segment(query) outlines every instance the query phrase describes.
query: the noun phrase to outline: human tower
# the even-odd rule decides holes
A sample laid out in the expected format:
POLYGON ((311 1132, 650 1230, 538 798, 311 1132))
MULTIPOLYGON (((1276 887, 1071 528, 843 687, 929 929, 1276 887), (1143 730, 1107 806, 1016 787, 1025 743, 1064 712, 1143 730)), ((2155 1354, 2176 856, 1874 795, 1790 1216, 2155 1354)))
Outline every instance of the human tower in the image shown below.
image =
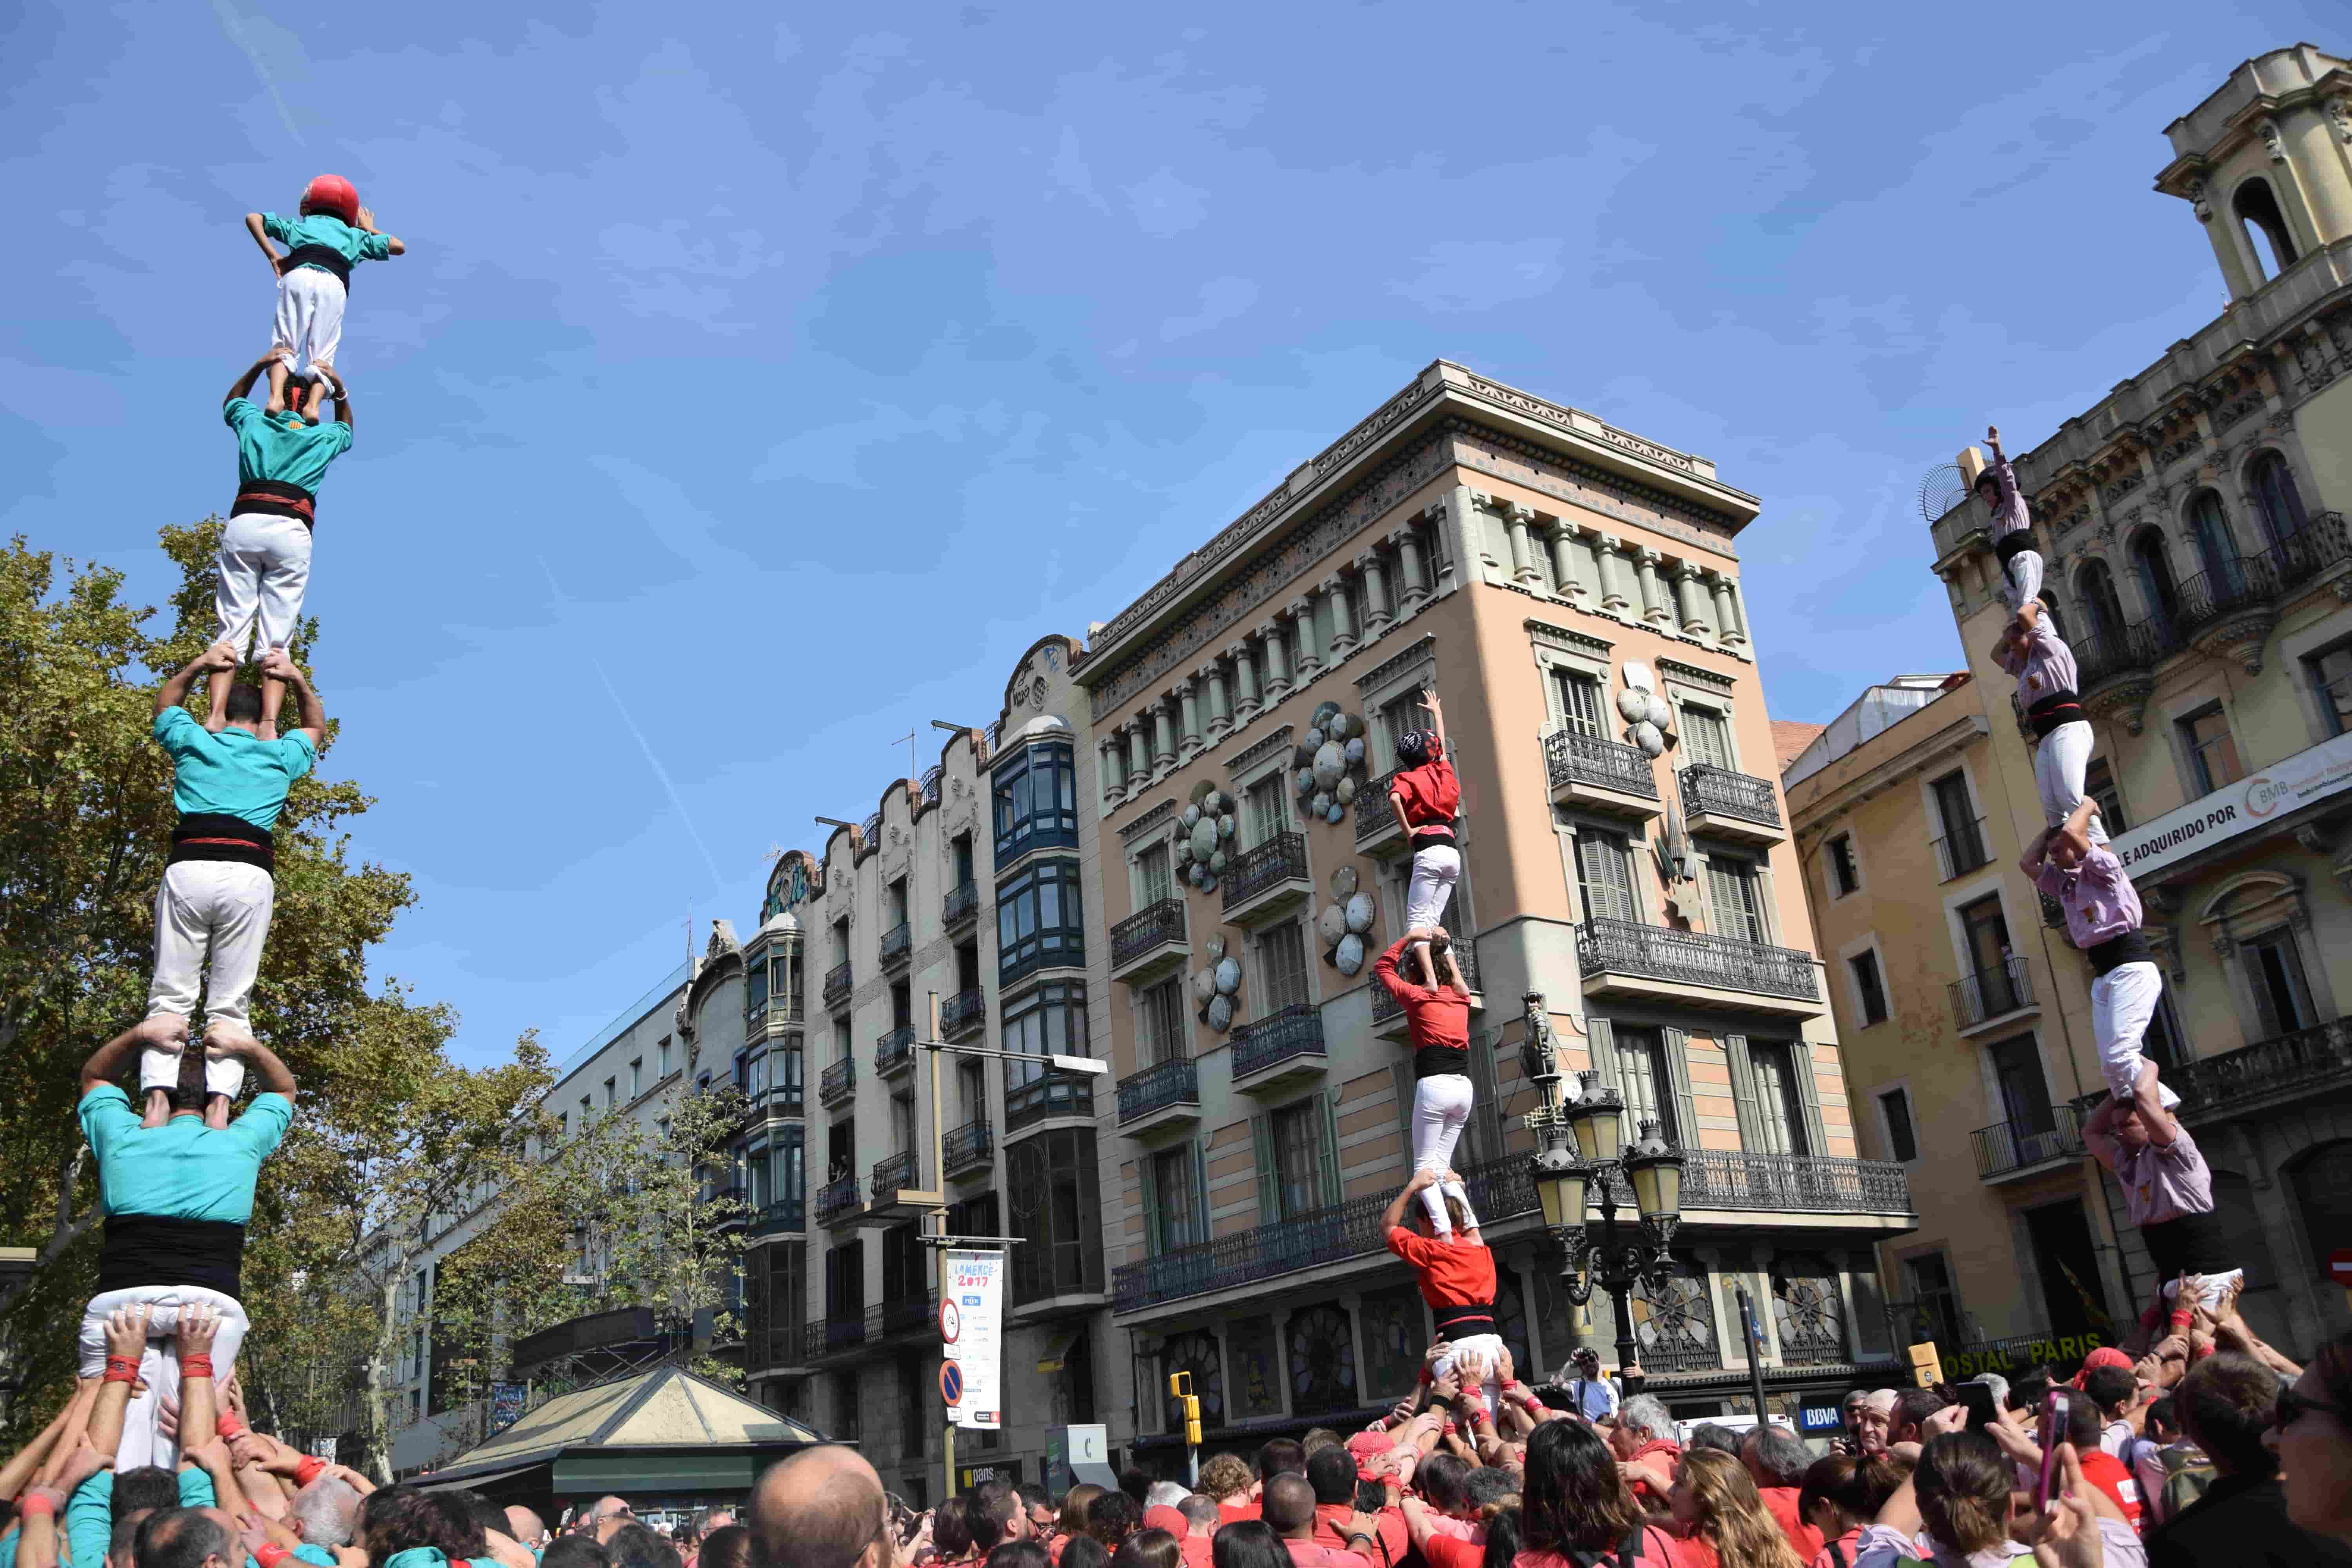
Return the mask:
POLYGON ((154 963, 145 1018, 96 1051, 81 1068, 78 1115, 96 1160, 105 1220, 98 1289, 80 1322, 79 1365, 86 1407, 121 1415, 111 1452, 118 1472, 176 1462, 180 1444, 197 1445, 215 1420, 213 1383, 228 1379, 249 1323, 240 1300, 243 1246, 259 1168, 289 1126, 297 1084, 279 1058, 252 1036, 248 1010, 275 901, 273 832, 291 784, 310 771, 325 733, 319 697, 288 652, 308 584, 318 489, 331 463, 352 445, 352 399, 335 364, 352 268, 403 253, 402 242, 378 231, 348 179, 322 174, 305 189, 296 217, 252 213, 246 226, 270 261, 278 292, 272 346, 230 387, 222 416, 237 440, 238 487, 218 545, 215 641, 157 690, 152 733, 173 763, 176 823, 155 905, 154 963), (199 679, 207 687, 203 721, 184 704, 199 679), (189 1038, 201 985, 206 1022, 198 1041, 189 1038), (258 1092, 230 1119, 250 1068, 258 1092), (258 406, 247 396, 267 372, 268 400, 258 406), (289 690, 298 712, 281 733, 280 708, 289 690), (135 1068, 136 1101, 121 1082, 135 1068))

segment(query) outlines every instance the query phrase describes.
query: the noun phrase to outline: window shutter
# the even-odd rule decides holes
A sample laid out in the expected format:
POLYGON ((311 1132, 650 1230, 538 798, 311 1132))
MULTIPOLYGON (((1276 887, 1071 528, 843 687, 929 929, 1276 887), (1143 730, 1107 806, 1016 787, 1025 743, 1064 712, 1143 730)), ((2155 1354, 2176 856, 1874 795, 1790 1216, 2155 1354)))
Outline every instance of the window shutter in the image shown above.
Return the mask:
POLYGON ((1622 1089, 1612 1023, 1609 1020, 1593 1016, 1588 1013, 1585 1021, 1586 1036, 1592 1067, 1599 1071, 1603 1086, 1622 1089))
MULTIPOLYGON (((1470 1037, 1468 1058, 1474 1089, 1474 1101, 1464 1141, 1472 1146, 1467 1159, 1481 1164, 1500 1158, 1505 1152, 1500 1120, 1500 1101, 1496 1088, 1495 1067, 1495 1034, 1485 1029, 1470 1037)), ((1459 1155, 1454 1168, 1467 1171, 1459 1155)))
POLYGON ((1817 1079, 1810 1044, 1801 1037, 1790 1045, 1790 1058, 1802 1125, 1804 1142, 1803 1153, 1818 1157, 1827 1154, 1826 1139, 1822 1115, 1817 1079))
POLYGON ((1138 1164, 1144 1227, 1144 1249, 1146 1256, 1158 1256, 1163 1249, 1162 1217, 1157 1186, 1156 1156, 1147 1152, 1139 1157, 1138 1164))
POLYGON ((1401 1139, 1401 1143, 1408 1166, 1412 1165, 1412 1123, 1418 1080, 1409 1058, 1392 1064, 1391 1071, 1401 1139))
POLYGON ((1723 1037, 1736 1107, 1741 1147, 1749 1152, 1761 1152, 1770 1148, 1761 1121, 1763 1110, 1759 1101, 1753 1064, 1749 1057, 1747 1036, 1735 1034, 1723 1037))
MULTIPOLYGON (((1696 1151, 1701 1143, 1688 1064, 1688 1033, 1670 1027, 1661 1030, 1675 1105, 1675 1142, 1685 1150, 1696 1151)), ((1638 1129, 1628 1129, 1628 1133, 1638 1133, 1638 1129)))
POLYGON ((1256 1115, 1250 1118, 1258 1191, 1258 1216, 1260 1225, 1270 1224, 1281 1217, 1278 1197, 1279 1184, 1269 1115, 1256 1115))
POLYGON ((1194 1220, 1192 1229, 1192 1241, 1204 1244, 1211 1237, 1207 1165, 1208 1138, 1195 1139, 1191 1145, 1191 1178, 1192 1183, 1194 1220))
POLYGON ((1341 1089, 1335 1088, 1318 1097, 1321 1114, 1318 1122, 1319 1147, 1318 1163, 1324 1207, 1337 1206, 1342 1200, 1342 1190, 1336 1107, 1341 1089))

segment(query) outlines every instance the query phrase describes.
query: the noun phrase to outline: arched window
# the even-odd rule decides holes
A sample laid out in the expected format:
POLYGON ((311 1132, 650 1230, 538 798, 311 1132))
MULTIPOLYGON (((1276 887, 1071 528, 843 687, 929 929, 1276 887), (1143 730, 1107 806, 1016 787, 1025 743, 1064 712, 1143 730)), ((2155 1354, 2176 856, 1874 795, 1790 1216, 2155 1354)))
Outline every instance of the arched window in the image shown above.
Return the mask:
POLYGON ((2283 455, 2274 449, 2266 449, 2256 458, 2247 475, 2269 539, 2274 545, 2296 535, 2305 528, 2307 518, 2291 471, 2283 455))
POLYGON ((2076 580, 2076 595, 2084 609, 2088 639, 2112 646, 2121 636, 2126 622, 2110 573, 2104 563, 2094 561, 2085 566, 2076 580))
POLYGON ((2202 570, 2207 579, 2206 592, 2216 607, 2226 598, 2234 599, 2244 580, 2242 569, 2219 493, 2210 489, 2199 491, 2189 503, 2188 519, 2202 570))
POLYGON ((2133 542, 2130 554, 2150 619, 2169 623, 2179 612, 2179 592, 2163 534, 2152 527, 2142 531, 2133 542))
POLYGON ((2239 186, 2232 198, 2232 209, 2245 233, 2258 267, 2265 279, 2276 277, 2298 259, 2291 232, 2268 181, 2256 176, 2239 186))

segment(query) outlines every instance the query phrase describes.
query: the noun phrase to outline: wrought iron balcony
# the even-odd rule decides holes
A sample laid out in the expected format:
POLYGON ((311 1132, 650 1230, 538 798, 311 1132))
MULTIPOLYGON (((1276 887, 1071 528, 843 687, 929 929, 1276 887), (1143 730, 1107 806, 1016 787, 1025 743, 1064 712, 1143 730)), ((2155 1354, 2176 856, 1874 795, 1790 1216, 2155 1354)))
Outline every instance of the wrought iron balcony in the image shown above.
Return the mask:
POLYGON ((856 1307, 808 1322, 803 1331, 803 1364, 856 1359, 891 1341, 913 1334, 937 1332, 938 1306, 936 1293, 926 1289, 905 1290, 877 1305, 856 1307))
POLYGON ((888 1079, 909 1071, 913 1064, 913 1046, 915 1032, 910 1025, 893 1029, 878 1038, 876 1047, 876 1074, 878 1079, 888 1079))
POLYGON ((985 1168, 991 1163, 994 1148, 993 1131, 988 1120, 982 1117, 952 1129, 944 1134, 942 1141, 943 1162, 946 1173, 951 1176, 977 1168, 985 1168))
POLYGON ((1118 1085, 1118 1120, 1122 1128, 1170 1107, 1190 1104, 1197 1112, 1199 1102, 1198 1063, 1189 1056, 1179 1056, 1159 1063, 1120 1079, 1118 1085))
POLYGON ((949 891, 943 902, 943 924, 951 929, 970 921, 976 917, 980 904, 980 891, 976 881, 966 880, 949 891))
POLYGON ((2164 1079, 2182 1096, 2181 1114, 2200 1121, 2253 1108, 2284 1096, 2300 1096, 2352 1082, 2352 1019, 2339 1019, 2265 1039, 2235 1050, 2165 1069, 2164 1079))
POLYGON ((1947 826, 1947 832, 1932 840, 1939 872, 1939 881, 1948 881, 1982 867, 1990 861, 1984 817, 1976 817, 1947 826))
POLYGON ((1643 750, 1564 727, 1543 737, 1542 746, 1550 789, 1555 798, 1568 797, 1605 809, 1631 805, 1642 815, 1653 815, 1659 798, 1652 760, 1643 750))
POLYGON ((837 1007, 848 998, 852 989, 852 972, 850 963, 846 960, 827 972, 822 991, 824 1005, 829 1009, 837 1007))
POLYGON ((854 1058, 847 1058, 825 1067, 820 1077, 819 1097, 821 1103, 828 1107, 835 1105, 852 1097, 856 1087, 856 1062, 854 1058))
POLYGON ((1741 827, 1769 830, 1764 837, 1781 837, 1782 818, 1771 782, 1706 763, 1694 763, 1677 771, 1684 810, 1696 831, 1715 827, 1744 837, 1757 835, 1739 831, 1741 827))
POLYGON ((1948 984, 1957 1024, 1963 1032, 2006 1015, 2036 1005, 2028 962, 2021 954, 2007 956, 1999 967, 1969 974, 1948 984))
POLYGON ((1579 927, 1578 953, 1589 990, 1600 974, 1633 975, 1672 984, 1696 985, 1812 1003, 1820 1002, 1813 956, 1807 952, 1723 936, 1611 919, 1593 919, 1579 927))
MULTIPOLYGON (((1246 1286, 1294 1271, 1386 1250, 1379 1222, 1391 1194, 1382 1191, 1121 1266, 1115 1273, 1116 1309, 1125 1313, 1175 1299, 1246 1286)), ((1686 1222, 1696 1213, 1717 1212, 1909 1215, 1914 1209, 1900 1164, 1843 1158, 1687 1150, 1681 1205, 1686 1222)), ((1473 1207, 1490 1230, 1537 1208, 1528 1156, 1517 1153, 1464 1171, 1473 1207)), ((1633 1207, 1632 1190, 1621 1174, 1611 1185, 1621 1208, 1633 1207)))
POLYGON ((2084 1150, 2076 1110, 2071 1104, 2051 1107, 2046 1121, 2004 1121, 1977 1130, 1971 1134, 1977 1167, 1981 1179, 1990 1180, 2050 1161, 2081 1156, 2084 1150))
POLYGON ((857 1211, 861 1206, 860 1185, 855 1175, 847 1175, 828 1183, 819 1189, 815 1201, 815 1215, 820 1225, 827 1225, 846 1215, 857 1211))
POLYGON ((892 1154, 875 1163, 870 1172, 870 1195, 878 1202, 887 1202, 899 1191, 916 1186, 916 1157, 911 1151, 892 1154))
POLYGON ((1018 1064, 1008 1063, 1008 1081, 1004 1097, 1005 1109, 1004 1126, 1008 1133, 1049 1118, 1076 1116, 1091 1118, 1094 1114, 1093 1075, 1043 1068, 1021 1082, 1011 1081, 1013 1072, 1024 1070, 1018 1064))
POLYGON ((1327 1055, 1320 1009, 1313 1003, 1299 1003, 1286 1006, 1264 1018, 1233 1026, 1231 1072, 1234 1084, 1244 1084, 1288 1063, 1297 1063, 1319 1070, 1327 1055))
POLYGON ((2232 613, 2290 599, 2352 555, 2352 535, 2341 512, 2328 511, 2312 516, 2302 530, 2253 556, 2234 557, 2180 584, 2168 603, 2146 620, 2095 632, 2074 647, 2080 688, 2084 693, 2111 679, 2151 671, 2166 659, 2190 647, 2194 635, 2232 613))
POLYGON ((1355 807, 1355 841, 1359 850, 1370 851, 1391 837, 1401 845, 1404 839, 1389 793, 1397 770, 1365 784, 1358 796, 1355 807))
POLYGON ((879 954, 880 963, 887 968, 904 964, 909 962, 911 953, 911 928, 909 922, 902 921, 884 933, 880 942, 879 954))
POLYGON ((1223 879, 1223 910, 1229 917, 1244 911, 1292 883, 1301 884, 1311 894, 1305 837, 1294 831, 1276 835, 1236 858, 1229 865, 1223 879))
POLYGON ((796 1194, 772 1202, 760 1211, 750 1229, 754 1237, 802 1231, 805 1228, 805 1198, 796 1194))
POLYGON ((958 993, 943 1000, 940 1005, 940 1027, 943 1039, 952 1041, 985 1024, 987 997, 981 988, 971 988, 958 993))
POLYGON ((810 1364, 858 1352, 869 1342, 866 1313, 861 1310, 853 1312, 813 1320, 804 1326, 804 1350, 801 1364, 810 1364))
MULTIPOLYGON (((1370 989, 1372 1020, 1376 1029, 1404 1017, 1403 1006, 1377 978, 1370 989)), ((1482 986, 1475 944, 1467 941, 1454 941, 1452 950, 1462 972, 1463 979, 1475 997, 1482 992, 1482 986)), ((1410 961, 1409 956, 1400 961, 1401 970, 1410 961)))
POLYGON ((1124 977, 1171 960, 1180 963, 1189 950, 1184 900, 1172 896, 1154 901, 1112 928, 1110 937, 1112 952, 1111 971, 1113 977, 1124 977))

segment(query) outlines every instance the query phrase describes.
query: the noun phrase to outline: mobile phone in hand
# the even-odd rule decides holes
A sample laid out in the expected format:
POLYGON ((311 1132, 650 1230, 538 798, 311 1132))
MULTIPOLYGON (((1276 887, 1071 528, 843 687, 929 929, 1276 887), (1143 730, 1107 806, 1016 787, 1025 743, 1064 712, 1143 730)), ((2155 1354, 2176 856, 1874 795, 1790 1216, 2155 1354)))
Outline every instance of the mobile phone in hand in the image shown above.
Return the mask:
POLYGON ((2036 1493, 2037 1507, 2046 1511, 2050 1500, 2057 1462, 2057 1447, 2066 1435, 2071 1389, 2053 1388, 2047 1393, 2038 1425, 2037 1436, 2042 1452, 2042 1466, 2036 1493))
POLYGON ((1956 1390, 1958 1401, 1969 1412, 1966 1425, 1969 1430, 1980 1430, 1993 1423, 1998 1414, 1993 1390, 1987 1384, 1970 1383, 1958 1385, 1956 1390))

